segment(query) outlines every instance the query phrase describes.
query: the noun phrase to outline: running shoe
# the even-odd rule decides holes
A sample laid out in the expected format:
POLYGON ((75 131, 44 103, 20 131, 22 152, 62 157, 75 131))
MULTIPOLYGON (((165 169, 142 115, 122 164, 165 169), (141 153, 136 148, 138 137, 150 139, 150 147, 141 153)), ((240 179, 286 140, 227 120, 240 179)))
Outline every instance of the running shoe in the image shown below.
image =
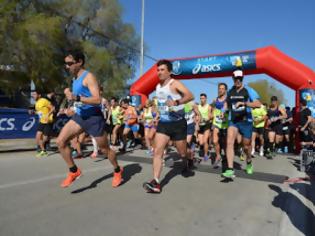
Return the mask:
POLYGON ((220 167, 221 159, 221 158, 217 159, 216 159, 213 164, 212 166, 215 170, 216 169, 220 167))
POLYGON ((207 155, 206 154, 203 158, 203 159, 205 162, 209 160, 209 156, 207 155))
POLYGON ((122 182, 123 180, 122 176, 123 172, 123 168, 121 166, 120 168, 120 172, 116 172, 118 173, 114 172, 113 176, 114 174, 112 181, 112 187, 114 187, 114 188, 119 186, 122 182))
POLYGON ((251 163, 249 164, 247 164, 246 169, 246 173, 250 175, 253 174, 253 164, 251 163))
POLYGON ((145 182, 143 185, 143 187, 146 191, 148 193, 159 193, 161 192, 161 188, 160 184, 156 182, 157 181, 153 179, 153 180, 149 182, 145 182))
POLYGON ((262 156, 260 157, 264 156, 264 151, 262 146, 260 149, 259 155, 262 156))
POLYGON ((222 177, 229 178, 235 178, 235 174, 234 170, 231 170, 229 169, 227 170, 221 174, 222 177))
POLYGON ((47 152, 42 150, 43 151, 38 152, 36 155, 36 157, 40 158, 41 157, 47 157, 48 155, 48 153, 47 152))
POLYGON ((80 177, 82 174, 81 170, 78 167, 77 170, 75 173, 69 172, 67 177, 65 177, 67 178, 63 180, 61 184, 61 187, 65 188, 70 186, 76 179, 80 178, 80 177))
POLYGON ((273 159, 273 157, 270 151, 267 151, 265 155, 267 159, 273 159))
POLYGON ((153 152, 152 149, 150 149, 146 151, 146 154, 151 157, 153 156, 153 152))

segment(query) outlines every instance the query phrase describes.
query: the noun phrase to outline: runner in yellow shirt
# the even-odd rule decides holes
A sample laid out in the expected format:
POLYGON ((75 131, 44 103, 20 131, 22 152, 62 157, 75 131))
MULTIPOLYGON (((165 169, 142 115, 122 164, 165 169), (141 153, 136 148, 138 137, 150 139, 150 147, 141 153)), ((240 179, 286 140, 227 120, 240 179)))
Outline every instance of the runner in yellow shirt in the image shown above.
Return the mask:
POLYGON ((262 156, 264 155, 264 130, 265 124, 267 117, 267 112, 266 107, 262 105, 260 108, 258 108, 252 109, 253 124, 252 143, 252 153, 250 154, 254 155, 255 151, 256 144, 255 143, 256 138, 258 137, 260 141, 260 148, 259 155, 262 156))
POLYGON ((39 122, 36 135, 36 142, 38 146, 39 146, 41 150, 37 153, 36 157, 40 157, 47 156, 48 154, 45 149, 45 143, 48 139, 49 135, 51 135, 52 128, 53 118, 54 107, 48 99, 44 98, 41 97, 41 93, 38 91, 34 91, 30 94, 36 102, 35 105, 35 109, 36 113, 39 117, 39 122))

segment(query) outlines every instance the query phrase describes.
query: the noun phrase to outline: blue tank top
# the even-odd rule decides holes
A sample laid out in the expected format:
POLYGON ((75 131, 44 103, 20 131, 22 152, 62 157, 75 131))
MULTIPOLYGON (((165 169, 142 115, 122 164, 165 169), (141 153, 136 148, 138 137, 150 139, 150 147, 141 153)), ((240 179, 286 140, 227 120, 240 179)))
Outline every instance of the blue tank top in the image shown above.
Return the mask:
POLYGON ((221 101, 217 98, 215 102, 215 108, 219 110, 223 109, 224 105, 224 104, 226 100, 221 101))
MULTIPOLYGON (((101 109, 101 105, 94 105, 84 104, 81 102, 74 102, 74 107, 75 113, 82 117, 88 117, 98 115, 102 115, 101 109)), ((88 71, 84 71, 80 77, 74 80, 73 79, 72 88, 73 93, 76 97, 78 95, 82 97, 90 97, 92 96, 90 91, 89 91, 88 87, 84 86, 83 83, 84 78, 88 75, 88 71)))

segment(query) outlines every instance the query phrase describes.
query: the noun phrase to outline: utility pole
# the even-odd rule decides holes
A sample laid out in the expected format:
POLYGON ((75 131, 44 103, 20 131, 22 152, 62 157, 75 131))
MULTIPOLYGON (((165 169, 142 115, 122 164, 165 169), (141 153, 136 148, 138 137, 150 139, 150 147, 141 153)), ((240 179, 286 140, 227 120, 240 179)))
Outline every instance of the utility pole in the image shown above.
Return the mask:
POLYGON ((142 76, 143 72, 144 56, 144 16, 145 0, 142 0, 142 6, 141 23, 141 43, 140 48, 141 46, 140 51, 140 76, 142 76))

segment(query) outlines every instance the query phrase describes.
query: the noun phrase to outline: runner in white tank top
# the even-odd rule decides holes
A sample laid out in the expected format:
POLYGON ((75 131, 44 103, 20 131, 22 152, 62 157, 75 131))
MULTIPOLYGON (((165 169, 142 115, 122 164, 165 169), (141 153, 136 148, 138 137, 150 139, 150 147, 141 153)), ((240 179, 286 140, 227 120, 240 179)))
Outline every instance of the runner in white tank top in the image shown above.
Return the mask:
POLYGON ((145 182, 143 186, 147 192, 151 192, 160 193, 161 189, 160 182, 160 176, 162 169, 163 152, 169 140, 175 141, 176 147, 183 160, 184 168, 183 174, 187 175, 188 174, 190 175, 194 173, 188 169, 188 166, 186 154, 186 140, 187 124, 184 115, 184 104, 194 99, 191 92, 180 82, 171 78, 172 65, 170 61, 162 60, 157 63, 157 71, 160 82, 156 88, 156 92, 158 103, 158 110, 160 118, 157 129, 154 141, 156 146, 154 151, 153 166, 153 181, 145 182))

